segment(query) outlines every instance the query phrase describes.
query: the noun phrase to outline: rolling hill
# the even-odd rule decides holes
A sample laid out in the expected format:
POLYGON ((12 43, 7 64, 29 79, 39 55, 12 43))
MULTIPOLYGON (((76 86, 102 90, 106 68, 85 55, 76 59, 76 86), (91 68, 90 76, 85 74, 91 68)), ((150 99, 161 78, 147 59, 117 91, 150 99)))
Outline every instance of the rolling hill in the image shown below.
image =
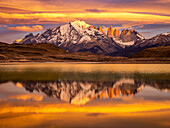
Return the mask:
POLYGON ((83 53, 81 52, 69 53, 53 44, 46 43, 32 44, 15 44, 17 43, 12 44, 2 43, 1 41, 0 46, 0 62, 50 62, 77 61, 85 61, 96 62, 111 61, 122 60, 125 58, 121 57, 115 57, 100 55, 96 55, 89 52, 83 53))
POLYGON ((164 58, 170 58, 170 46, 158 46, 160 47, 156 47, 145 49, 131 56, 133 58, 161 58, 159 57, 164 58))

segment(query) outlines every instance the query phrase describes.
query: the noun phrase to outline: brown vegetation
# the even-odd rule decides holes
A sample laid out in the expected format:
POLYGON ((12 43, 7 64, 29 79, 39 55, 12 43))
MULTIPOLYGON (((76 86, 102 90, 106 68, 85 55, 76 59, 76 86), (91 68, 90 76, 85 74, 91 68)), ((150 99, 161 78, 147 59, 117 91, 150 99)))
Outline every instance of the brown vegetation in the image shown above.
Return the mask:
POLYGON ((1 63, 6 62, 96 62, 115 63, 170 63, 170 55, 169 57, 170 46, 159 47, 157 48, 152 48, 144 50, 134 55, 130 58, 124 57, 114 57, 103 55, 99 55, 93 54, 89 52, 81 52, 69 53, 55 45, 46 43, 34 44, 12 44, 0 43, 0 61, 1 63))

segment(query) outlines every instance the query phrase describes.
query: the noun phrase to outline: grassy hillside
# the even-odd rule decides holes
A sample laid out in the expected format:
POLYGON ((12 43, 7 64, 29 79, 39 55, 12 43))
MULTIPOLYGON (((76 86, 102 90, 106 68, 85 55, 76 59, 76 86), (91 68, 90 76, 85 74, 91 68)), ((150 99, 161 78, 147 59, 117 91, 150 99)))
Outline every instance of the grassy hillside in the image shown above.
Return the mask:
POLYGON ((93 61, 97 62, 104 61, 111 61, 122 60, 125 58, 119 57, 113 57, 101 55, 97 55, 90 53, 80 53, 82 52, 76 53, 69 53, 58 47, 56 45, 44 43, 36 44, 12 44, 0 43, 0 62, 47 62, 66 61, 93 61))
POLYGON ((170 58, 170 46, 159 46, 161 47, 156 47, 145 49, 137 53, 130 57, 133 58, 161 58, 159 57, 164 58, 170 58))
POLYGON ((33 60, 42 60, 46 58, 51 58, 56 55, 67 54, 69 54, 68 53, 54 45, 50 44, 10 44, 0 43, 0 59, 3 60, 26 60, 24 59, 33 60))
POLYGON ((109 56, 92 54, 93 53, 87 52, 83 52, 69 53, 53 44, 42 43, 38 44, 8 44, 0 42, 0 63, 7 62, 101 62, 120 63, 170 63, 170 46, 168 46, 153 48, 146 49, 134 55, 130 58, 124 57, 113 57, 109 56))

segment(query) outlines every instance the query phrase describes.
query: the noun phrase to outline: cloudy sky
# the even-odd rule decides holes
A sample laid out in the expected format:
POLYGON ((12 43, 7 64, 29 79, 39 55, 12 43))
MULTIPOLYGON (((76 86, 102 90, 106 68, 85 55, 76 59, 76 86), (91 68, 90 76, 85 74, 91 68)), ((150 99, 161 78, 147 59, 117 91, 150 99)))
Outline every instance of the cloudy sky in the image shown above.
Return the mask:
POLYGON ((107 27, 111 25, 116 28, 119 28, 120 30, 128 28, 132 28, 140 32, 145 38, 149 38, 157 34, 164 32, 170 32, 170 0, 0 0, 0 41, 11 43, 13 40, 23 38, 27 34, 31 32, 35 33, 39 33, 49 28, 53 28, 66 23, 76 20, 83 20, 89 24, 95 25, 96 27, 100 25, 106 30, 107 27))

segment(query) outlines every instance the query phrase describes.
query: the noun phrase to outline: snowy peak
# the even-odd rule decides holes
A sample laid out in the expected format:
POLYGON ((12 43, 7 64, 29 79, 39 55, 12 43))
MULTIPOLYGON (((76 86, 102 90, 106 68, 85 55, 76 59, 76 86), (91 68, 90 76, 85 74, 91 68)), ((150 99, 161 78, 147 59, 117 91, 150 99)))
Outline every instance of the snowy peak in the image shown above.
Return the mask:
POLYGON ((79 20, 76 21, 72 22, 71 22, 67 24, 63 25, 60 26, 52 29, 48 29, 42 33, 36 35, 30 34, 26 36, 19 43, 23 44, 34 43, 49 43, 54 44, 63 49, 68 51, 69 52, 91 52, 95 54, 108 54, 108 53, 117 51, 120 47, 115 44, 111 38, 110 38, 102 32, 96 29, 96 27, 92 25, 90 25, 83 21, 79 20))
POLYGON ((78 20, 76 21, 70 23, 70 24, 75 27, 85 28, 83 29, 85 29, 89 27, 89 26, 91 26, 84 21, 78 20))
POLYGON ((168 33, 163 33, 160 35, 168 36, 166 35, 170 35, 170 32, 166 32, 168 33))
POLYGON ((166 32, 168 33, 162 33, 157 35, 153 37, 148 40, 149 44, 156 44, 161 45, 159 44, 164 45, 168 45, 166 44, 170 43, 170 32, 166 32))

